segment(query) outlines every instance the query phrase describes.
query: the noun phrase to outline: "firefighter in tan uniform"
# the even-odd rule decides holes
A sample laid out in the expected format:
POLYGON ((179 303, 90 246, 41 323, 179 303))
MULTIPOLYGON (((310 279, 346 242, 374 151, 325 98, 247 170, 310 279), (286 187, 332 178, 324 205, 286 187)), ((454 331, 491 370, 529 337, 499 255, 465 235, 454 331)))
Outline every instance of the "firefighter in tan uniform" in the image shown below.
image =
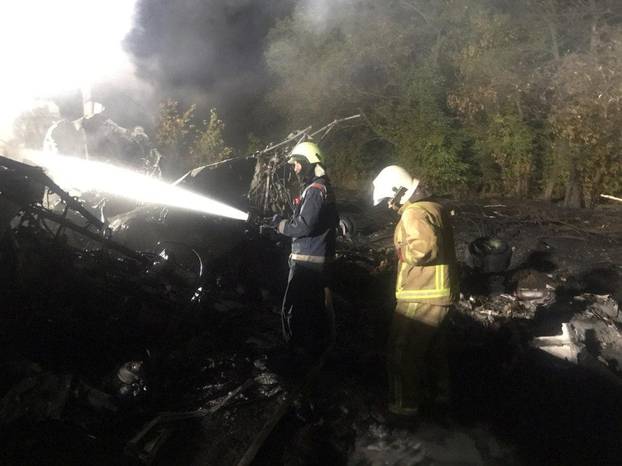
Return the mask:
POLYGON ((397 303, 391 326, 388 347, 389 412, 399 416, 416 416, 421 405, 449 397, 449 377, 443 327, 443 323, 458 292, 453 234, 448 214, 444 207, 433 201, 419 184, 419 180, 412 178, 402 167, 390 166, 382 170, 374 181, 374 205, 389 198, 389 207, 398 211, 401 218, 395 230, 394 241, 398 262, 395 296, 397 303))

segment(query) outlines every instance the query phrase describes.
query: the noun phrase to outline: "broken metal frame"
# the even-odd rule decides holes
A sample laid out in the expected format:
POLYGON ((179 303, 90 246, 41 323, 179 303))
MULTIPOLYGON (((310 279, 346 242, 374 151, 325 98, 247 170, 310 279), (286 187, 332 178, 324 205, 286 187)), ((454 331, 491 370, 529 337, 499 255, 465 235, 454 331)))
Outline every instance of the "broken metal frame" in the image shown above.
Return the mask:
POLYGON ((292 191, 299 187, 292 170, 287 170, 287 159, 295 145, 304 141, 316 138, 318 142, 323 141, 331 132, 339 124, 361 118, 361 113, 344 118, 336 119, 312 133, 312 126, 293 132, 280 142, 272 144, 252 154, 240 157, 235 157, 196 168, 185 174, 174 182, 174 185, 178 184, 191 174, 203 169, 213 169, 239 159, 255 160, 257 161, 254 175, 247 196, 256 213, 266 216, 276 213, 286 215, 294 209, 292 191), (282 174, 278 171, 283 168, 282 174))
POLYGON ((64 227, 72 230, 90 239, 98 242, 110 249, 115 250, 120 253, 145 265, 151 264, 151 260, 144 255, 120 244, 101 234, 96 233, 90 230, 86 227, 80 226, 74 223, 70 220, 49 210, 37 205, 31 205, 26 208, 40 217, 48 219, 64 227))
POLYGON ((159 449, 168 437, 169 432, 164 431, 164 435, 157 436, 153 441, 149 441, 149 434, 156 428, 170 423, 192 419, 203 418, 214 414, 221 409, 227 406, 238 395, 244 392, 256 383, 252 378, 246 381, 241 385, 227 394, 221 401, 211 408, 201 408, 191 411, 169 412, 162 412, 144 426, 126 445, 126 452, 137 457, 145 464, 150 464, 155 458, 159 449))
MULTIPOLYGON (((144 426, 126 445, 126 453, 139 459, 145 464, 151 464, 155 459, 160 449, 169 437, 174 428, 169 425, 180 421, 210 417, 225 407, 233 408, 248 403, 255 403, 259 400, 247 400, 240 403, 234 403, 234 399, 256 384, 256 379, 250 378, 222 398, 217 404, 210 408, 201 408, 191 411, 169 412, 161 412, 144 426), (154 434, 155 429, 160 430, 154 434)), ((293 403, 309 389, 320 374, 328 356, 333 351, 333 345, 327 347, 314 363, 309 367, 307 372, 284 395, 244 451, 240 451, 240 455, 236 462, 236 466, 247 466, 251 464, 262 446, 286 413, 290 410, 293 403)))
POLYGON ((23 175, 28 177, 46 187, 48 191, 57 194, 67 207, 81 214, 86 219, 88 223, 94 226, 100 230, 106 229, 106 224, 92 214, 75 198, 61 188, 48 176, 44 172, 40 167, 31 166, 0 155, 0 164, 16 171, 20 171, 23 175))
POLYGON ((293 148, 290 146, 315 138, 321 143, 336 126, 342 123, 360 118, 360 114, 334 120, 313 133, 311 125, 295 132, 279 143, 273 144, 249 156, 258 161, 256 170, 249 192, 249 198, 256 209, 263 215, 277 212, 281 214, 285 214, 294 209, 290 189, 293 184, 292 173, 284 170, 283 174, 279 174, 279 169, 287 167, 287 159, 293 148))
POLYGON ((82 235, 143 264, 148 265, 151 261, 147 257, 110 239, 110 231, 107 225, 87 210, 79 201, 61 188, 39 167, 31 166, 0 155, 0 164, 12 170, 18 175, 30 179, 43 186, 50 192, 55 193, 64 202, 65 208, 62 216, 44 207, 39 203, 32 203, 25 205, 18 199, 9 199, 18 204, 23 212, 31 216, 36 216, 39 220, 47 219, 57 223, 59 227, 54 235, 56 240, 63 228, 68 228, 82 235), (87 221, 87 226, 81 226, 66 218, 69 208, 77 212, 87 221), (96 232, 90 229, 91 225, 99 231, 96 232))
POLYGON ((296 144, 302 142, 306 139, 311 139, 322 133, 323 133, 318 142, 322 141, 336 125, 348 121, 360 118, 362 114, 358 114, 335 120, 314 132, 309 134, 313 126, 309 126, 302 130, 299 130, 289 136, 284 140, 278 143, 268 146, 264 149, 253 154, 252 157, 256 158, 260 156, 273 151, 281 147, 296 141, 296 144))

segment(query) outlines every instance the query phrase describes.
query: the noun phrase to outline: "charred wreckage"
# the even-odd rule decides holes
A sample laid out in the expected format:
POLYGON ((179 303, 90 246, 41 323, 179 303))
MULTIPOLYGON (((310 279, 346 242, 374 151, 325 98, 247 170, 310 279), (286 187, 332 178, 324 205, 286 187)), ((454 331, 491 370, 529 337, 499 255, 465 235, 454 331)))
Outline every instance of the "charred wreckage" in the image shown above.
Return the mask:
MULTIPOLYGON (((0 155, 0 270, 3 331, 2 398, 0 402, 0 430, 3 440, 2 463, 47 462, 54 451, 53 463, 76 464, 103 454, 102 464, 132 462, 152 463, 161 445, 187 420, 209 420, 217 431, 237 421, 229 412, 217 418, 228 405, 259 404, 238 423, 253 418, 256 425, 243 435, 246 449, 239 450, 239 439, 218 442, 202 454, 207 464, 249 464, 270 429, 294 398, 288 394, 301 388, 280 380, 266 366, 266 351, 280 344, 279 321, 272 296, 281 295, 287 264, 287 244, 266 239, 258 232, 263 217, 291 213, 297 181, 286 164, 287 151, 298 142, 315 137, 321 139, 340 123, 357 117, 335 121, 312 134, 310 126, 257 153, 194 169, 173 184, 249 212, 245 222, 156 204, 143 204, 98 192, 70 192, 62 187, 40 166, 0 155), (264 418, 259 414, 271 400, 276 408, 264 418), (111 442, 117 447, 114 454, 97 452, 111 442), (63 444, 69 437, 83 446, 63 444), (246 313, 248 306, 257 308, 251 316, 246 313)), ((51 127, 45 142, 48 148, 80 147, 74 124, 51 127)), ((134 168, 157 178, 161 155, 151 150, 146 163, 134 168)), ((112 139, 135 142, 126 130, 104 120, 104 126, 112 128, 112 139)), ((353 223, 343 217, 341 234, 350 235, 353 223)))
MULTIPOLYGON (((197 464, 232 465, 265 464, 454 464, 469 458, 470 464, 588 464, 596 457, 606 464, 619 457, 622 345, 620 234, 619 210, 593 212, 588 221, 553 210, 541 214, 525 205, 448 202, 454 210, 457 251, 462 258, 461 297, 451 321, 450 361, 458 417, 487 421, 489 429, 444 428, 422 439, 387 430, 373 406, 382 395, 383 352, 392 305, 392 235, 394 219, 379 211, 341 202, 336 281, 339 334, 335 356, 326 372, 320 360, 295 377, 283 377, 270 366, 270 354, 281 347, 279 307, 287 273, 288 246, 282 238, 267 238, 258 231, 262 218, 290 214, 299 183, 285 162, 291 147, 309 138, 320 141, 339 125, 358 116, 335 121, 315 132, 307 127, 256 153, 192 170, 173 184, 249 213, 245 221, 203 214, 169 206, 124 201, 101 193, 70 193, 39 167, 0 156, 0 286, 2 355, 0 359, 0 464, 197 464), (593 270, 570 263, 562 252, 568 240, 585 246, 608 245, 590 252, 595 263, 607 264, 593 270), (288 448, 269 438, 287 438, 288 448), (313 385, 321 372, 324 383, 313 385)), ((157 177, 160 156, 147 149, 148 161, 141 170, 157 177)))

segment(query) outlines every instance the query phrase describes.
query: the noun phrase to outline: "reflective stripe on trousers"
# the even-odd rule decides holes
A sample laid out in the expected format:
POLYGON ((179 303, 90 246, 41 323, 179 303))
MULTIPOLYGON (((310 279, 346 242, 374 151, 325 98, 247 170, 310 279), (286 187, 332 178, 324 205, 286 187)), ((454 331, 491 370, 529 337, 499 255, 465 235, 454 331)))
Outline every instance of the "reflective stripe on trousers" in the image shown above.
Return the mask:
POLYGON ((292 260, 304 262, 321 263, 331 262, 333 257, 318 256, 298 254, 291 253, 290 257, 292 260))

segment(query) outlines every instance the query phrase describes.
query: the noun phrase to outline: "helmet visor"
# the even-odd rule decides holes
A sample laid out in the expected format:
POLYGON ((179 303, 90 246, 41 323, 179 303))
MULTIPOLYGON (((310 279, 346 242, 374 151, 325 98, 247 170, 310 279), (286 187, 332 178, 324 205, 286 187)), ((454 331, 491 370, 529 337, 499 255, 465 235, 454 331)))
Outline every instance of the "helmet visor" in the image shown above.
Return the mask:
POLYGON ((378 186, 374 186, 373 195, 373 205, 376 206, 378 205, 384 200, 390 199, 391 197, 390 193, 387 192, 386 189, 382 189, 382 187, 378 186))
POLYGON ((306 157, 296 154, 292 154, 294 155, 291 155, 287 162, 288 164, 293 165, 297 162, 301 163, 307 162, 307 161, 306 157))

